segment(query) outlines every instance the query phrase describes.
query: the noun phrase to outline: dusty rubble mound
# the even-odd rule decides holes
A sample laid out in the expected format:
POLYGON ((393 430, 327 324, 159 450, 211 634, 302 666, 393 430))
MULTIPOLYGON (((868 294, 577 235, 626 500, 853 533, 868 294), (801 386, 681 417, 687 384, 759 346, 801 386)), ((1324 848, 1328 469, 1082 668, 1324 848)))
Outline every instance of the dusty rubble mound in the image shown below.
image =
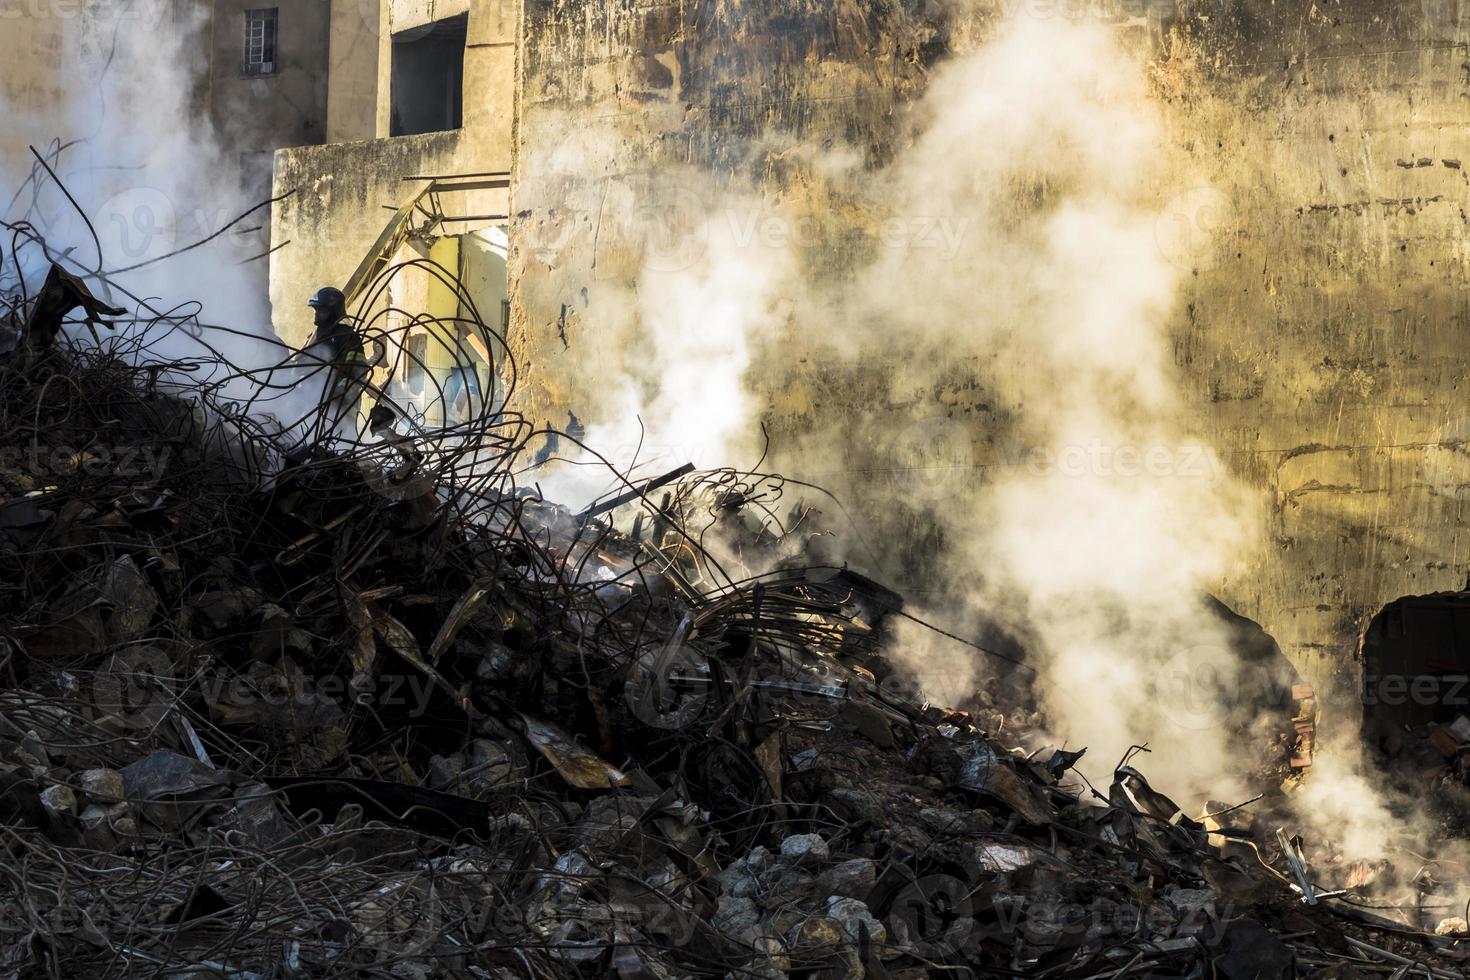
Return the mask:
POLYGON ((0 977, 164 975, 176 977, 766 977, 1135 976, 1454 975, 1450 940, 1418 935, 1326 898, 1303 901, 1303 880, 1232 839, 1228 815, 1202 826, 1123 763, 1105 791, 1073 786, 1074 752, 1022 753, 977 728, 971 716, 926 705, 876 678, 872 605, 885 591, 847 571, 788 562, 756 578, 732 581, 701 543, 705 529, 778 494, 777 482, 725 472, 684 474, 658 491, 623 494, 646 511, 630 535, 514 487, 514 440, 489 424, 451 452, 401 448, 391 459, 325 452, 266 475, 254 464, 273 455, 252 424, 196 391, 184 398, 120 354, 47 339, 0 353, 0 684, 0 977))

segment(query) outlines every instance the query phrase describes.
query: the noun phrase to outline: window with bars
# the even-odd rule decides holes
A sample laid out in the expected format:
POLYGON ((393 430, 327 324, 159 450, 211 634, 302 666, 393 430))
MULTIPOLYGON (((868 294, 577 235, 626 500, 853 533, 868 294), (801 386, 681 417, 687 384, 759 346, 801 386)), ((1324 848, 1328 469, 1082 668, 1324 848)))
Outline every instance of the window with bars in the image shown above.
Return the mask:
POLYGON ((278 8, 264 8, 245 11, 245 29, 243 71, 248 75, 265 75, 275 73, 278 14, 278 8))

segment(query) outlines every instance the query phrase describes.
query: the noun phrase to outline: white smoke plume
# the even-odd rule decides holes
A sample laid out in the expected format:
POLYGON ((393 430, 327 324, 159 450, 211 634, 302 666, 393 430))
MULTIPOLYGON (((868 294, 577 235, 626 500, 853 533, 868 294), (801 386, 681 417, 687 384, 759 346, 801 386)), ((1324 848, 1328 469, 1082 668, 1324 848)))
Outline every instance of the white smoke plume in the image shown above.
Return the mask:
MULTIPOLYGON (((87 284, 100 296, 132 311, 139 306, 124 291, 146 301, 141 311, 196 312, 202 324, 226 324, 246 336, 204 329, 200 338, 239 362, 255 366, 280 357, 270 329, 263 260, 248 261, 267 249, 269 212, 264 208, 232 226, 233 219, 259 202, 247 199, 240 156, 221 145, 213 129, 207 104, 210 28, 208 7, 176 0, 110 0, 106 3, 71 6, 38 4, 23 14, 29 31, 60 37, 60 58, 53 66, 58 104, 6 104, 7 128, 0 151, 0 183, 5 189, 4 221, 28 221, 57 249, 71 249, 63 265, 80 275, 103 270, 119 289, 91 277, 87 284), (27 147, 35 146, 55 173, 55 180, 37 163, 27 147)), ((48 263, 38 248, 18 255, 28 288, 38 287, 48 263)), ((177 333, 162 344, 168 355, 204 352, 204 347, 177 333)), ((8 254, 0 288, 15 289, 17 272, 8 254)))
MULTIPOLYGON (((746 464, 759 453, 758 426, 771 388, 847 388, 835 398, 805 395, 804 422, 773 442, 774 465, 785 474, 830 486, 880 523, 869 533, 892 545, 922 522, 943 532, 925 561, 944 587, 927 614, 962 630, 987 619, 1026 635, 1058 737, 1092 745, 1100 777, 1134 743, 1150 742, 1161 785, 1194 794, 1239 792, 1227 737, 1210 705, 1192 704, 1186 729, 1170 722, 1154 676, 1170 669, 1233 671, 1222 631, 1200 599, 1237 569, 1255 533, 1256 508, 1200 439, 1173 365, 1167 331, 1182 270, 1161 249, 1156 230, 1172 187, 1193 187, 1148 88, 1144 62, 1103 25, 1022 16, 1002 23, 986 44, 941 66, 914 112, 910 142, 887 167, 871 171, 856 152, 782 145, 778 133, 744 153, 804 166, 801 190, 774 191, 735 175, 763 171, 749 164, 721 174, 663 170, 667 186, 646 188, 652 200, 675 204, 643 215, 604 189, 588 208, 634 216, 592 233, 601 274, 610 238, 622 237, 642 259, 632 296, 594 272, 582 331, 567 342, 573 370, 586 376, 567 394, 592 446, 618 459, 641 435, 655 447, 703 448, 699 465, 746 464), (951 419, 935 394, 959 377, 981 386, 993 411, 988 419, 951 419), (922 461, 925 440, 940 442, 944 460, 917 500, 903 471, 922 461), (844 268, 814 263, 810 253, 855 235, 871 244, 844 268), (887 402, 864 421, 859 391, 887 402), (980 467, 992 442, 1019 451, 980 467), (884 527, 884 513, 898 510, 908 518, 884 527)), ((905 628, 894 648, 936 700, 961 702, 987 672, 962 646, 905 628)), ((558 154, 607 161, 608 187, 619 188, 617 135, 582 128, 524 168, 555 171, 558 154)))
POLYGON ((1222 629, 1200 599, 1238 569, 1256 532, 1252 502, 1199 439, 1195 409, 1184 400, 1167 333, 1181 270, 1160 247, 1156 229, 1175 182, 1189 180, 1158 107, 1150 98, 1143 64, 1103 25, 1019 17, 973 55, 953 61, 934 79, 925 104, 928 126, 896 164, 889 185, 902 189, 896 209, 914 215, 964 214, 973 220, 953 257, 916 249, 886 249, 862 282, 885 284, 861 297, 879 321, 928 351, 947 349, 972 364, 1008 420, 1012 453, 982 479, 934 502, 934 517, 946 528, 951 570, 974 584, 967 598, 995 617, 1025 629, 1042 672, 1047 713, 1071 740, 1093 746, 1093 774, 1103 776, 1132 744, 1150 744, 1149 773, 1185 798, 1241 792, 1234 748, 1208 705, 1181 705, 1161 693, 1156 679, 1172 670, 1233 672, 1222 629), (926 284, 918 293, 886 287, 903 280, 926 284))
MULTIPOLYGON (((243 157, 216 134, 208 102, 212 29, 210 7, 185 0, 109 0, 96 5, 34 4, 17 26, 29 34, 58 41, 59 59, 52 65, 35 64, 34 73, 54 72, 47 84, 34 86, 26 103, 3 104, 8 125, 0 143, 0 187, 5 189, 3 220, 43 236, 51 254, 20 236, 22 247, 0 260, 0 293, 35 295, 53 259, 81 277, 98 297, 129 312, 111 329, 98 330, 99 341, 144 362, 196 359, 208 366, 220 354, 243 373, 210 366, 180 378, 187 385, 220 381, 220 394, 305 432, 320 402, 326 372, 267 372, 289 354, 271 331, 266 275, 270 206, 249 196, 243 157), (278 387, 261 389, 263 379, 278 387)), ((73 334, 87 343, 87 333, 78 327, 73 334)))

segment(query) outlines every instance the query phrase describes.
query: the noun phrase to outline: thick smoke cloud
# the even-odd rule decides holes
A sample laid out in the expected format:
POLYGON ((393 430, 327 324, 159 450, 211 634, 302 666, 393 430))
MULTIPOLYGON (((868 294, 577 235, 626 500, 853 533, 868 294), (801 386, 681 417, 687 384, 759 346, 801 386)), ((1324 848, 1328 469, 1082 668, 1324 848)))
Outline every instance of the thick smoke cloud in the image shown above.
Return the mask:
POLYGON ((129 312, 99 339, 129 357, 159 362, 223 356, 246 373, 196 372, 183 379, 187 384, 217 381, 225 394, 304 432, 320 400, 324 372, 267 372, 289 353, 273 334, 266 285, 269 207, 248 196, 244 161, 216 134, 209 109, 211 8, 182 0, 113 0, 88 5, 36 5, 14 26, 34 40, 52 38, 61 54, 47 87, 55 88, 55 107, 47 97, 4 106, 7 126, 0 148, 0 187, 7 189, 3 220, 20 229, 17 249, 0 260, 0 295, 35 295, 53 259, 81 277, 98 297, 129 312), (258 382, 268 378, 278 387, 262 389, 258 382), (49 253, 31 237, 44 237, 49 253))
MULTIPOLYGON (((746 163, 722 174, 662 166, 654 200, 674 203, 599 231, 639 243, 644 261, 632 293, 595 281, 586 312, 588 344, 569 343, 590 444, 608 453, 637 442, 637 417, 654 447, 700 447, 705 465, 752 461, 770 388, 805 389, 804 423, 775 440, 773 461, 784 473, 830 486, 870 515, 904 513, 904 520, 862 529, 872 548, 849 557, 871 567, 873 553, 911 551, 914 527, 938 528, 923 576, 940 590, 922 611, 963 630, 987 620, 1027 637, 1049 717, 1067 724, 1056 736, 1093 745, 1101 767, 1148 740, 1161 783, 1194 793, 1236 791, 1227 736, 1214 716, 1181 731, 1160 708, 1155 676, 1181 663, 1219 675, 1236 669, 1217 620, 1205 611, 1200 597, 1241 568, 1258 509, 1201 440, 1172 362, 1167 331, 1183 269, 1161 249, 1157 231, 1170 186, 1193 187, 1149 91, 1143 62, 1097 23, 1020 17, 1002 23, 986 44, 941 66, 913 115, 910 141, 888 165, 874 171, 855 150, 813 150, 775 134, 743 151, 746 163), (992 412, 986 419, 956 417, 934 392, 977 384, 992 412), (774 157, 804 174, 780 193, 753 177, 774 157), (845 264, 820 261, 824 246, 854 241, 845 264), (608 370, 606 351, 620 351, 623 381, 608 370)), ((937 700, 960 703, 989 668, 951 642, 904 627, 892 648, 937 700)), ((617 134, 577 134, 577 161, 618 159, 617 134)), ((544 153, 552 168, 565 143, 544 153)))
MULTIPOLYGON (((7 188, 6 222, 28 222, 58 248, 71 248, 66 265, 77 273, 105 271, 120 290, 92 278, 92 289, 133 310, 136 304, 121 291, 131 292, 158 311, 197 310, 202 323, 223 323, 268 341, 270 313, 264 287, 264 260, 250 260, 267 249, 269 215, 266 208, 232 225, 234 218, 261 202, 246 199, 241 159, 217 140, 206 104, 211 23, 207 8, 174 0, 120 1, 93 5, 37 5, 22 26, 31 34, 59 37, 61 57, 53 67, 60 111, 37 105, 6 105, 7 129, 0 152, 0 186, 7 188), (61 184, 45 173, 27 148, 39 149, 61 184), (207 239, 205 243, 160 262, 164 256, 207 239)), ((247 363, 256 363, 274 347, 215 332, 205 338, 247 363)), ((33 289, 48 264, 38 249, 26 249, 19 256, 27 282, 33 289)), ((0 288, 15 289, 17 272, 8 255, 0 288)))
MULTIPOLYGON (((741 465, 759 454, 759 425, 797 416, 772 442, 771 467, 832 488, 861 514, 849 560, 911 589, 920 613, 967 636, 1001 628, 1026 644, 1046 725, 1055 741, 1091 749, 1081 769, 1103 782, 1133 744, 1151 748, 1142 766, 1155 783, 1196 814, 1207 799, 1244 800, 1253 794, 1252 751, 1231 724, 1267 693, 1203 598, 1207 592, 1245 591, 1261 559, 1266 503, 1235 478, 1205 440, 1207 406, 1192 401, 1173 354, 1182 283, 1202 247, 1197 226, 1182 249, 1174 226, 1181 201, 1230 205, 1192 172, 1161 101, 1151 92, 1146 54, 1124 49, 1112 27, 1078 20, 1018 17, 1000 22, 982 44, 940 66, 912 116, 908 142, 888 165, 871 169, 856 148, 812 148, 781 132, 727 154, 738 163, 717 171, 659 164, 639 187, 619 133, 582 126, 571 140, 533 149, 526 171, 566 177, 598 159, 607 177, 584 188, 586 214, 620 217, 581 229, 598 244, 580 317, 588 328, 568 338, 566 399, 588 427, 588 443, 623 462, 640 438, 674 462, 741 465), (619 239, 637 255, 628 289, 605 265, 619 239), (783 188, 761 179, 773 159, 803 175, 783 188), (559 172, 554 160, 574 143, 578 167, 559 172)), ((1432 835, 1412 804, 1382 791, 1350 744, 1322 746, 1312 777, 1292 797, 1292 825, 1350 859, 1379 858, 1392 838, 1423 842, 1432 835)), ((898 623, 889 650, 934 701, 958 704, 997 680, 995 663, 912 623, 898 623)), ((572 496, 604 487, 551 480, 572 496)))

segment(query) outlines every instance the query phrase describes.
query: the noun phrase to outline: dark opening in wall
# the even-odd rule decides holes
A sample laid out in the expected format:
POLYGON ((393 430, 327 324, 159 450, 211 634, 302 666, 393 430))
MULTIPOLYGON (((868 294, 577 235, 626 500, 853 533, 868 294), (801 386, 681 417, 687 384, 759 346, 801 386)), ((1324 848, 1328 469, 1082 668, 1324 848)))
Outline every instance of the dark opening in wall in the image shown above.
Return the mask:
POLYGON ((395 34, 392 38, 390 136, 419 134, 459 128, 462 124, 463 70, 467 15, 461 15, 395 34))
POLYGON ((1388 604, 1371 621, 1363 637, 1364 703, 1363 722, 1366 741, 1393 757, 1406 740, 1416 735, 1432 736, 1437 729, 1455 730, 1455 737, 1440 736, 1447 748, 1456 748, 1452 742, 1470 741, 1470 724, 1456 721, 1459 716, 1470 716, 1470 591, 1402 597, 1388 604))

